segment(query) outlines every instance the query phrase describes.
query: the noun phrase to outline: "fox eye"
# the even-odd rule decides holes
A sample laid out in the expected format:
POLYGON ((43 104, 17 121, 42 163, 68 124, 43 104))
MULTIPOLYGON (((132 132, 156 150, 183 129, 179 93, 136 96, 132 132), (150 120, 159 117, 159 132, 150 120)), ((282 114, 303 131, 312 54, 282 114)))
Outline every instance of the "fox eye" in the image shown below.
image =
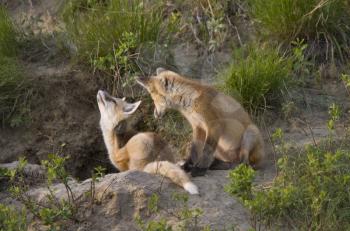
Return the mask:
POLYGON ((164 79, 164 84, 165 90, 167 90, 169 82, 167 78, 164 79))

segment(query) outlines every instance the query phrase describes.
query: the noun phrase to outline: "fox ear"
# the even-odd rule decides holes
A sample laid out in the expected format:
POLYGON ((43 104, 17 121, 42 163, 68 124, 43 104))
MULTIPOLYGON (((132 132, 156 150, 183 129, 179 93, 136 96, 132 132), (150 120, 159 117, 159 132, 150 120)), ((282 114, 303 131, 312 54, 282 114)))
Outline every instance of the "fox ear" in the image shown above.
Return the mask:
POLYGON ((142 101, 139 101, 135 103, 129 103, 125 102, 123 107, 123 111, 125 115, 130 115, 134 113, 137 109, 139 106, 141 102, 142 101))
POLYGON ((158 67, 156 70, 156 74, 159 75, 161 73, 165 71, 167 71, 167 70, 161 67, 158 67))

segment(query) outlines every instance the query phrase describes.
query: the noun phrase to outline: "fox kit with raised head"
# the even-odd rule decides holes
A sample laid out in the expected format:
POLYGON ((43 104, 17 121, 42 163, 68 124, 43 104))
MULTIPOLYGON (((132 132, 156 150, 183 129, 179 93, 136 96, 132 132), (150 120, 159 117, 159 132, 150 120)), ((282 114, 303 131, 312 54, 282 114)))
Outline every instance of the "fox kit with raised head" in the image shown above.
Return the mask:
POLYGON ((191 176, 197 176, 204 175, 208 168, 215 169, 228 169, 233 167, 237 163, 242 162, 258 167, 264 157, 264 146, 262 137, 259 130, 252 122, 249 115, 239 103, 233 98, 223 94, 211 87, 183 77, 176 73, 158 67, 156 76, 137 78, 137 82, 145 88, 150 93, 155 105, 154 116, 157 118, 162 116, 167 108, 179 110, 190 123, 193 130, 193 137, 190 154, 184 165, 185 170, 191 171, 191 176))
POLYGON ((149 132, 143 133, 139 133, 131 138, 124 147, 120 147, 118 136, 124 129, 125 123, 122 123, 135 112, 141 102, 129 103, 124 100, 110 96, 106 91, 99 91, 97 95, 97 101, 101 117, 100 120, 100 124, 105 144, 108 150, 109 158, 113 165, 121 171, 132 170, 140 170, 149 173, 157 174, 157 173, 169 178, 175 183, 182 187, 191 194, 198 194, 198 187, 192 183, 186 173, 178 166, 171 162, 173 159, 173 154, 167 144, 154 133, 149 132))

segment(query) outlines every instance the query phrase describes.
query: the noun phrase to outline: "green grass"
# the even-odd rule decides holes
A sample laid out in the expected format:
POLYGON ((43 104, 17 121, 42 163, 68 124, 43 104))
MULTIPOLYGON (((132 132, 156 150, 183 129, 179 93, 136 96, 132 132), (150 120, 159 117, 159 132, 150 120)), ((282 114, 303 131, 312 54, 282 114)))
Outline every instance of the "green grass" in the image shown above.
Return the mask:
POLYGON ((224 80, 219 87, 240 101, 244 107, 254 113, 271 105, 277 100, 281 89, 285 81, 288 81, 292 71, 293 62, 292 58, 281 55, 278 49, 269 47, 260 47, 257 45, 252 45, 239 50, 234 53, 232 62, 223 72, 218 75, 224 80))
POLYGON ((168 141, 170 145, 177 148, 177 154, 173 157, 177 160, 178 159, 185 158, 188 153, 188 147, 190 142, 192 138, 192 130, 189 123, 187 121, 181 114, 180 112, 174 110, 170 110, 165 114, 161 120, 155 119, 153 114, 154 108, 154 104, 150 96, 142 98, 144 105, 148 105, 147 106, 143 112, 144 118, 139 125, 138 130, 143 131, 153 131, 168 141))
POLYGON ((263 32, 267 34, 268 38, 274 37, 285 43, 289 44, 298 38, 303 39, 310 44, 309 48, 315 48, 310 52, 313 52, 313 56, 322 56, 327 58, 333 58, 337 56, 342 59, 349 55, 350 35, 350 3, 346 0, 256 0, 249 0, 249 9, 250 15, 263 27, 263 32))
POLYGON ((15 56, 17 49, 16 34, 17 34, 14 26, 4 7, 0 6, 0 57, 5 56, 15 56))
POLYGON ((18 63, 16 55, 17 54, 18 46, 17 38, 18 34, 13 23, 3 7, 0 7, 0 125, 6 125, 17 126, 25 122, 26 118, 25 114, 28 112, 28 105, 26 100, 27 96, 26 83, 26 79, 24 78, 23 71, 18 63))
POLYGON ((104 57, 115 52, 113 51, 118 48, 126 34, 132 34, 135 38, 135 43, 139 45, 149 41, 153 42, 157 40, 161 31, 161 25, 163 21, 162 14, 160 7, 160 1, 155 1, 151 4, 141 0, 123 1, 125 0, 110 0, 102 1, 96 0, 92 1, 82 0, 68 0, 63 12, 63 19, 65 23, 67 31, 73 43, 77 50, 77 54, 84 63, 94 57, 104 57))
POLYGON ((139 54, 141 48, 145 48, 153 47, 162 40, 168 39, 169 33, 165 33, 171 29, 166 18, 163 14, 162 7, 164 3, 160 0, 151 1, 135 0, 128 1, 120 0, 67 0, 62 14, 66 29, 67 34, 73 49, 73 61, 92 67, 94 74, 103 80, 107 89, 124 93, 130 91, 135 73, 143 72, 139 63, 150 65, 153 60, 153 55, 151 60, 139 60, 139 54))

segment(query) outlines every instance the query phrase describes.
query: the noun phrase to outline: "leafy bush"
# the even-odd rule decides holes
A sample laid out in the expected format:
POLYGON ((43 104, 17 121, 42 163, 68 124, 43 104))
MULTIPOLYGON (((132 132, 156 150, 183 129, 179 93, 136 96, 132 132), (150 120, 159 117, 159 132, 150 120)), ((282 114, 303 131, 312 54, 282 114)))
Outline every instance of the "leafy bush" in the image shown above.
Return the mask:
POLYGON ((322 1, 318 0, 249 0, 250 5, 249 9, 252 17, 263 26, 264 31, 269 37, 273 36, 288 44, 297 38, 304 39, 315 48, 313 52, 318 53, 323 50, 325 50, 324 54, 329 58, 336 54, 343 58, 344 54, 349 55, 350 36, 350 29, 348 26, 350 22, 350 8, 349 1, 345 0, 326 0, 322 1))
POLYGON ((269 187, 263 187, 253 186, 254 170, 247 166, 241 166, 231 171, 229 176, 230 182, 226 187, 226 191, 232 195, 238 197, 244 205, 250 209, 258 222, 262 222, 268 225, 287 225, 296 230, 348 230, 350 227, 350 210, 349 206, 350 200, 350 150, 339 150, 332 151, 324 147, 315 147, 309 146, 302 152, 296 155, 286 155, 278 160, 279 174, 269 187))
POLYGON ((27 230, 27 226, 26 222, 27 218, 25 209, 19 210, 15 208, 11 207, 10 207, 0 203, 0 230, 13 231, 23 231, 27 230))
MULTIPOLYGON (((0 168, 0 177, 9 179, 9 184, 8 191, 13 199, 16 199, 24 205, 26 211, 30 212, 37 221, 48 226, 50 230, 60 230, 64 226, 66 221, 78 221, 77 213, 81 211, 80 209, 85 211, 86 207, 82 206, 82 201, 87 198, 90 198, 90 209, 93 210, 93 206, 97 204, 96 195, 96 184, 104 174, 104 169, 100 166, 95 168, 91 180, 90 190, 85 193, 84 197, 80 196, 77 198, 71 187, 71 178, 68 174, 64 166, 68 157, 62 157, 57 154, 49 154, 48 159, 42 161, 42 165, 46 170, 46 180, 45 187, 47 190, 46 195, 47 203, 38 202, 27 193, 30 188, 30 184, 28 184, 26 170, 27 162, 24 158, 20 158, 16 168, 10 169, 0 168), (53 187, 53 183, 60 183, 64 185, 67 199, 59 198, 55 195, 55 191, 53 187)), ((0 203, 0 230, 24 230, 19 227, 26 227, 27 221, 27 217, 25 212, 23 212, 24 215, 12 213, 11 208, 2 208, 0 203), (10 217, 7 223, 2 223, 4 216, 1 211, 6 211, 10 217), (2 229, 3 225, 9 229, 2 229), (19 226, 12 226, 16 224, 19 226), (13 229, 9 228, 14 227, 13 229)))
POLYGON ((285 56, 281 56, 278 49, 269 47, 259 47, 256 45, 251 45, 245 49, 241 49, 234 53, 232 62, 227 69, 220 74, 223 79, 223 83, 220 87, 227 93, 238 98, 244 106, 254 112, 260 109, 264 109, 266 106, 270 106, 271 102, 275 99, 283 85, 284 81, 287 81, 292 69, 293 59, 285 56))

